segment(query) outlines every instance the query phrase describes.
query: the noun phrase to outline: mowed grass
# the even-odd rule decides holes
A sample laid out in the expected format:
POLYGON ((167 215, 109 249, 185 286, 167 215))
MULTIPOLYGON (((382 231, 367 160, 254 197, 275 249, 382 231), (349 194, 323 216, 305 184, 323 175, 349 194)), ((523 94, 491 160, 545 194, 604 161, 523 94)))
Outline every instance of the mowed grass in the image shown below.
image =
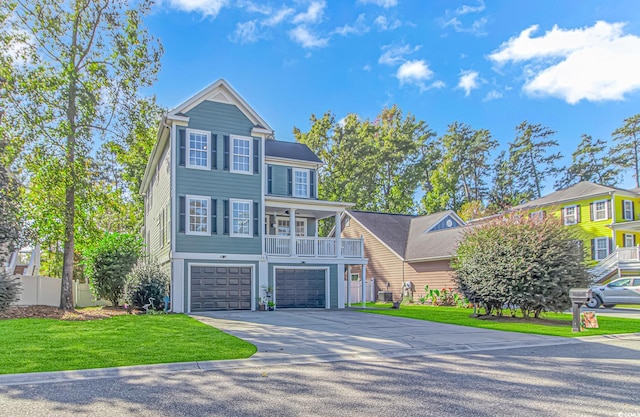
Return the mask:
POLYGON ((18 319, 0 320, 0 374, 72 370, 148 364, 247 358, 256 353, 256 346, 181 314, 167 315, 125 315, 91 321, 67 321, 52 319, 18 319))
POLYGON ((597 316, 599 329, 586 329, 578 333, 573 333, 571 323, 572 318, 571 314, 561 313, 546 313, 541 320, 514 320, 506 319, 507 321, 490 320, 471 317, 473 309, 449 307, 439 307, 416 305, 403 305, 398 309, 385 308, 391 304, 367 303, 367 307, 382 307, 382 308, 358 310, 368 313, 388 315, 472 327, 515 332, 568 337, 574 337, 630 333, 640 333, 640 319, 632 319, 597 316))

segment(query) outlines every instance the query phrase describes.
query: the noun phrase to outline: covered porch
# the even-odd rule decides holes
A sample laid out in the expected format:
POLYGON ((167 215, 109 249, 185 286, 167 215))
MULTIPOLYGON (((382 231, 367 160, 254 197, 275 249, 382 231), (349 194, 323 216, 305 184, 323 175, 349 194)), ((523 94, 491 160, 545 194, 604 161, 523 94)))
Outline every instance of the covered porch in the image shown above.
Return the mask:
POLYGON ((284 257, 324 258, 362 258, 364 254, 364 246, 363 239, 346 239, 340 237, 340 221, 342 213, 354 204, 349 203, 322 201, 324 200, 304 200, 297 198, 269 196, 265 198, 264 246, 266 255, 284 257), (336 232, 335 237, 320 237, 318 231, 318 221, 331 217, 335 218, 336 232))

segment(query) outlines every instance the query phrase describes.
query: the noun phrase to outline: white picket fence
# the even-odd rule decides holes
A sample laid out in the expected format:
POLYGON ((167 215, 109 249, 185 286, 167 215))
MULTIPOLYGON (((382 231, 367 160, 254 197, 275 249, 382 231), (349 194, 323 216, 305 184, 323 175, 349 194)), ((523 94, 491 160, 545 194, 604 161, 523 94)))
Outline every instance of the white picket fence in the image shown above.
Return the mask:
MULTIPOLYGON (((20 279, 22 290, 17 305, 22 306, 39 305, 59 307, 60 303, 61 279, 42 276, 21 276, 15 276, 20 279)), ((74 281, 73 290, 73 295, 76 307, 101 306, 107 306, 112 304, 109 301, 103 300, 96 300, 90 289, 88 284, 82 284, 74 281)))
MULTIPOLYGON (((349 281, 345 281, 345 299, 347 299, 347 293, 348 285, 351 285, 350 292, 350 302, 355 303, 362 302, 362 281, 360 280, 355 281, 351 280, 349 281)), ((366 280, 365 299, 364 301, 376 301, 375 292, 375 281, 373 278, 369 280, 366 280)))

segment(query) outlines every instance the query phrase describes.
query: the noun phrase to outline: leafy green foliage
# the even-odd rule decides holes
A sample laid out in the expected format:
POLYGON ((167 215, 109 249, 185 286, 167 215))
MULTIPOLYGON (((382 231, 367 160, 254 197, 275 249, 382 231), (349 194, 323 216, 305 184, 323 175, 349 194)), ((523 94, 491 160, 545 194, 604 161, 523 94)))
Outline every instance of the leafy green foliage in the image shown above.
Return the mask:
POLYGON ((633 177, 636 179, 636 187, 640 187, 640 114, 637 114, 624 120, 624 124, 613 132, 612 134, 615 145, 611 150, 611 161, 622 170, 631 169, 633 177))
POLYGON ((71 285, 77 256, 75 246, 77 230, 95 230, 91 200, 100 193, 91 180, 91 157, 94 141, 108 136, 114 123, 127 117, 126 104, 134 102, 140 89, 152 84, 158 70, 162 47, 143 27, 143 16, 150 11, 150 0, 131 2, 124 0, 74 0, 66 2, 51 0, 34 0, 27 2, 2 2, 0 8, 0 75, 7 83, 7 123, 10 137, 17 141, 12 149, 20 149, 27 155, 36 152, 38 158, 31 164, 29 189, 40 189, 46 196, 39 208, 52 207, 52 211, 41 216, 47 216, 46 225, 55 237, 46 237, 50 246, 62 236, 63 253, 61 308, 73 309, 71 285))
POLYGON ((418 120, 411 114, 404 115, 396 105, 382 110, 375 120, 363 120, 354 114, 347 115, 342 121, 337 122, 334 115, 328 111, 321 118, 311 115, 311 127, 308 133, 294 127, 294 135, 297 141, 305 144, 319 156, 325 163, 319 174, 319 197, 330 201, 348 201, 356 203, 355 209, 389 212, 394 213, 410 213, 416 211, 413 196, 424 177, 430 162, 431 143, 435 135, 424 121, 418 120))
POLYGON ((21 290, 21 286, 18 279, 10 276, 5 272, 4 267, 0 266, 0 312, 4 311, 14 302, 18 301, 21 290))
POLYGON ((153 309, 160 310, 164 308, 164 297, 169 294, 170 279, 169 275, 164 271, 160 267, 157 263, 142 258, 133 268, 126 278, 125 287, 125 301, 129 305, 139 309, 150 303, 153 309))
POLYGON ((123 296, 126 277, 133 267, 141 254, 142 244, 141 240, 134 235, 114 233, 107 233, 100 241, 86 251, 85 256, 86 271, 91 289, 96 297, 109 300, 114 306, 118 306, 119 299, 123 296))
MULTIPOLYGON (((8 257, 9 253, 14 251, 18 245, 21 235, 22 224, 21 207, 19 203, 20 195, 20 188, 18 182, 6 166, 2 158, 0 158, 0 269, 8 257)), ((6 143, 0 135, 0 155, 2 155, 6 147, 6 143)))
POLYGON ((555 183, 556 189, 562 189, 576 184, 582 181, 588 181, 607 186, 614 186, 617 182, 621 169, 616 165, 614 160, 606 152, 607 146, 606 142, 600 139, 595 140, 589 135, 582 135, 582 139, 576 150, 572 154, 572 162, 565 170, 562 178, 555 183))
POLYGON ((577 237, 571 229, 562 226, 561 221, 553 216, 540 220, 514 215, 467 230, 457 249, 457 255, 452 262, 455 273, 455 280, 460 291, 472 302, 483 306, 488 314, 492 312, 502 315, 503 306, 509 308, 513 315, 518 308, 524 317, 529 317, 532 313, 536 318, 543 312, 551 311, 558 312, 570 307, 569 288, 588 286, 589 278, 584 262, 584 254, 581 246, 576 243, 577 237))

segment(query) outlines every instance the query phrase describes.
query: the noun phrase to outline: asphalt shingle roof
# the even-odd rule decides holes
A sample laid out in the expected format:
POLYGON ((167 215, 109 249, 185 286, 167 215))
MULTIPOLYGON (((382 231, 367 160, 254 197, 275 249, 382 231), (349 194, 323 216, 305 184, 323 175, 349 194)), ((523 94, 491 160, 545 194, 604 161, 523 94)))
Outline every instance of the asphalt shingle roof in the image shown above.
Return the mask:
POLYGON ((519 210, 543 206, 558 202, 574 200, 607 193, 615 191, 628 191, 612 187, 597 184, 586 181, 583 181, 568 188, 551 193, 541 198, 513 207, 512 210, 519 210))
POLYGON ((429 258, 449 257, 455 253, 455 249, 465 228, 457 227, 424 233, 430 229, 454 211, 445 211, 423 216, 404 215, 348 210, 348 214, 354 218, 401 257, 408 261, 429 258))
POLYGON ((318 163, 323 163, 314 152, 309 149, 306 145, 300 143, 271 140, 265 140, 265 155, 268 156, 288 159, 308 161, 318 163))

